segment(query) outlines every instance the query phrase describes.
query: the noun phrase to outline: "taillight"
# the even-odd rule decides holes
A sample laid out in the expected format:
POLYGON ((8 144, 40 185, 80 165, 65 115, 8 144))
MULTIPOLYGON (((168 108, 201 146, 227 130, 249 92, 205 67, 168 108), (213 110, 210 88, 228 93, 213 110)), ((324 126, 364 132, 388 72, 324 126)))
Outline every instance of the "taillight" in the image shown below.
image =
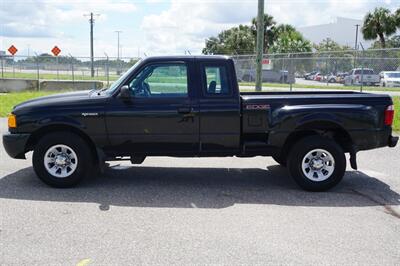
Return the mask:
POLYGON ((394 116, 394 105, 390 105, 385 109, 384 116, 384 124, 388 126, 391 126, 393 122, 394 116))

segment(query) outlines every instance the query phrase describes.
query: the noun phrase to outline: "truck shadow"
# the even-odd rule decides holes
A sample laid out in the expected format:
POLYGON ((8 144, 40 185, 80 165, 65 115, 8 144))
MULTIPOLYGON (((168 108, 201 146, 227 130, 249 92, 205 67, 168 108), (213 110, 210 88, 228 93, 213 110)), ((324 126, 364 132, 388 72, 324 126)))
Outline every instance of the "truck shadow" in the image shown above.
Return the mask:
POLYGON ((400 205, 400 195, 383 182, 358 171, 347 171, 343 180, 338 186, 327 192, 316 193, 306 192, 297 187, 288 174, 286 169, 273 164, 265 169, 255 168, 236 169, 222 168, 195 168, 151 167, 142 166, 118 169, 118 167, 108 169, 103 176, 88 179, 74 189, 57 189, 51 188, 41 183, 34 174, 32 167, 25 168, 0 179, 0 198, 9 199, 63 202, 85 202, 98 203, 100 210, 106 211, 112 206, 174 208, 224 208, 239 204, 263 204, 297 206, 342 207, 383 206, 390 213, 390 205, 400 205))

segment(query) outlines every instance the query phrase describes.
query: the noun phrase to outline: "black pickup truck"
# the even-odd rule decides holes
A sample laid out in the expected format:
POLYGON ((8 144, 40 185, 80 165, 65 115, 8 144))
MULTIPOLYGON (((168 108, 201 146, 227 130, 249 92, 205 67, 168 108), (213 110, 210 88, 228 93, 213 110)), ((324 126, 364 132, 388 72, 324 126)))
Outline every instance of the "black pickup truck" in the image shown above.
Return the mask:
POLYGON ((33 167, 39 178, 47 184, 57 187, 69 187, 77 184, 82 178, 98 169, 104 169, 105 161, 130 159, 132 163, 141 164, 147 156, 193 157, 198 156, 235 156, 240 157, 271 156, 280 164, 287 167, 291 175, 302 188, 313 191, 321 191, 331 188, 342 179, 346 168, 345 153, 350 153, 350 165, 356 170, 356 155, 358 151, 388 146, 393 148, 399 139, 392 136, 392 125, 394 110, 391 98, 386 95, 350 92, 239 92, 233 60, 222 56, 178 56, 174 57, 152 57, 139 61, 107 89, 62 94, 34 99, 15 106, 8 120, 9 132, 2 137, 6 152, 13 158, 24 159, 26 152, 33 150, 33 167))

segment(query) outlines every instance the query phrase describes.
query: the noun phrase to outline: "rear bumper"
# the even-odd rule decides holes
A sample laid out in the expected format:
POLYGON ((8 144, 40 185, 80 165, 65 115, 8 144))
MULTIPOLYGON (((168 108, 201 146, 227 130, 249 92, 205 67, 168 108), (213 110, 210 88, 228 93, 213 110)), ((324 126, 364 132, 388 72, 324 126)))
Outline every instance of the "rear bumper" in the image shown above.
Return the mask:
POLYGON ((3 135, 3 145, 8 155, 13 158, 20 159, 25 159, 26 144, 30 136, 30 134, 15 134, 7 133, 3 135))
POLYGON ((388 146, 391 147, 395 147, 397 145, 399 138, 400 137, 395 136, 397 137, 393 136, 391 136, 389 137, 388 146))
POLYGON ((381 129, 375 130, 376 129, 370 130, 361 130, 349 131, 349 133, 353 142, 355 150, 360 151, 364 150, 368 150, 383 147, 396 147, 399 137, 392 135, 392 131, 391 127, 386 127, 381 129))

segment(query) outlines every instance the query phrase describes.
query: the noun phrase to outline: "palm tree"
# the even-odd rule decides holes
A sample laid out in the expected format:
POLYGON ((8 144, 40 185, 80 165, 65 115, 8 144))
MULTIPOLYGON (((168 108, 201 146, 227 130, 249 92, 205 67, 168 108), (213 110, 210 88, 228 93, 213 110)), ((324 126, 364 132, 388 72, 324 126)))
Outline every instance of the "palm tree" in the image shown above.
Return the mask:
MULTIPOLYGON (((264 14, 263 18, 264 26, 264 52, 267 53, 269 48, 273 43, 276 38, 275 35, 275 30, 276 23, 273 17, 267 14, 264 14)), ((253 35, 256 41, 257 31, 257 18, 253 18, 251 27, 253 35)))
POLYGON ((395 33, 396 31, 396 21, 395 16, 391 14, 390 10, 385 8, 379 7, 381 8, 375 8, 374 13, 368 12, 364 19, 364 22, 362 28, 362 32, 365 40, 374 40, 378 38, 381 44, 381 47, 384 48, 386 47, 386 42, 385 38, 395 33))
POLYGON ((397 9, 395 13, 396 27, 400 28, 400 8, 398 9, 397 9))
POLYGON ((274 34, 275 40, 277 39, 280 34, 290 32, 295 32, 297 31, 295 27, 289 24, 280 24, 274 28, 274 34))

